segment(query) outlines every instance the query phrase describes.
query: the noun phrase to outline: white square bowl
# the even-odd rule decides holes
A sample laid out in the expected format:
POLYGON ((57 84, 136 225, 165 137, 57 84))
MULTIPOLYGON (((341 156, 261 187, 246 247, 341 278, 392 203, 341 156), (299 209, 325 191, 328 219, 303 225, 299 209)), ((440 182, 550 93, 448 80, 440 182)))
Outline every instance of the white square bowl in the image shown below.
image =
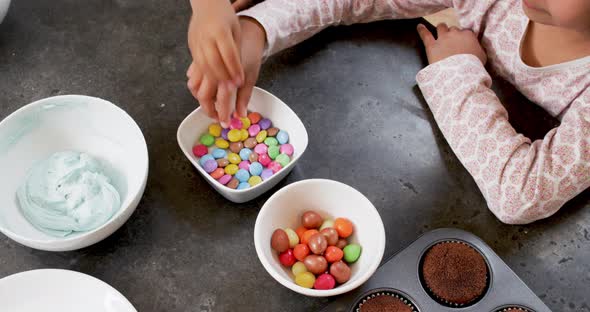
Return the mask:
POLYGON ((193 155, 192 150, 193 146, 197 143, 201 135, 208 131, 208 126, 215 121, 209 118, 200 107, 187 116, 180 125, 177 134, 177 139, 181 149, 197 170, 214 189, 228 200, 237 203, 242 203, 254 199, 269 190, 281 180, 288 175, 296 163, 306 150, 308 143, 308 135, 304 125, 297 115, 282 101, 270 93, 257 87, 253 91, 248 107, 250 111, 258 112, 265 118, 269 118, 275 127, 288 132, 289 136, 289 143, 293 145, 294 149, 294 153, 289 164, 276 173, 272 177, 253 187, 246 189, 240 190, 228 188, 217 181, 213 178, 199 165, 198 158, 193 155))

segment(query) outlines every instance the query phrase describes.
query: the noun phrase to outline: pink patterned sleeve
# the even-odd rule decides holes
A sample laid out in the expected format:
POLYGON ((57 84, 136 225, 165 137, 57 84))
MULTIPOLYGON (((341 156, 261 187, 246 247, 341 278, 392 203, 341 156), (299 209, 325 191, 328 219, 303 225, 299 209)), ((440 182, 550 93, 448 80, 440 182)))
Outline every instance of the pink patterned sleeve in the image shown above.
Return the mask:
POLYGON ((474 178, 487 201, 489 208, 502 222, 510 224, 526 224, 552 215, 569 200, 590 186, 590 89, 588 89, 573 102, 563 117, 560 126, 549 131, 542 140, 532 141, 515 131, 509 122, 507 112, 491 89, 491 79, 480 61, 474 55, 457 55, 431 65, 419 72, 417 81, 445 138, 462 163, 474 178))
MULTIPOLYGON (((265 29, 267 36, 267 46, 265 52, 265 57, 294 45, 333 25, 361 23, 387 19, 396 19, 420 17, 450 7, 455 7, 468 10, 469 6, 475 6, 478 1, 452 0, 267 0, 239 14, 241 16, 248 16, 257 20, 265 29)), ((481 0, 481 2, 488 2, 491 0, 481 0)))

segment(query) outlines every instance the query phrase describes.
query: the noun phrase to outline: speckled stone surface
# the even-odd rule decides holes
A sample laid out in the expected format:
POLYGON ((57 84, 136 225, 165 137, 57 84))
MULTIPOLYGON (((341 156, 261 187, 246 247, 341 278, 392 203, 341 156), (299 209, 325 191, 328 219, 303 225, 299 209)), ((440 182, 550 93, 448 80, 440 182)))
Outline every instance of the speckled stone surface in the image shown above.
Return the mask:
MULTIPOLYGON (((57 94, 85 94, 105 98, 123 107, 139 124, 149 145, 150 173, 146 194, 132 218, 116 234, 93 246, 76 252, 50 253, 24 248, 0 234, 0 277, 37 268, 64 268, 91 274, 120 290, 141 311, 314 311, 326 305, 330 299, 305 298, 281 286, 268 275, 256 257, 252 238, 255 219, 260 207, 273 191, 249 203, 239 205, 230 203, 214 192, 185 159, 176 143, 176 127, 197 105, 185 88, 185 73, 189 59, 185 43, 189 1, 122 0, 52 1, 14 0, 4 24, 0 25, 0 119, 31 101, 57 94)), ((585 192, 548 220, 525 226, 509 226, 499 223, 488 210, 478 188, 447 145, 415 85, 415 75, 426 63, 414 30, 416 21, 398 21, 329 29, 314 38, 269 60, 262 71, 258 85, 280 97, 301 117, 311 135, 308 150, 289 177, 277 187, 305 178, 330 178, 356 187, 376 205, 385 223, 387 238, 385 259, 414 240, 421 233, 438 227, 455 227, 468 230, 483 238, 554 311, 590 311, 589 287, 590 283, 590 192, 585 192)), ((537 139, 542 136, 553 122, 504 83, 495 82, 518 130, 537 139)))

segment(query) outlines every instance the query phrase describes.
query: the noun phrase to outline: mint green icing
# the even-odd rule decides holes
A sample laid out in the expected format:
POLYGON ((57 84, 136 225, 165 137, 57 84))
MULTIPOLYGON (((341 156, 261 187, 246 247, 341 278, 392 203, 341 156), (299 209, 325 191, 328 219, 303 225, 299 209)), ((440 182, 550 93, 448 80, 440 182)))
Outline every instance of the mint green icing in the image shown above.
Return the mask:
POLYGON ((73 151, 66 151, 56 153, 33 166, 25 182, 17 192, 20 207, 25 217, 37 228, 44 232, 53 236, 64 237, 74 232, 90 231, 104 224, 114 215, 121 205, 119 192, 111 183, 110 178, 106 176, 100 162, 87 154, 73 151))

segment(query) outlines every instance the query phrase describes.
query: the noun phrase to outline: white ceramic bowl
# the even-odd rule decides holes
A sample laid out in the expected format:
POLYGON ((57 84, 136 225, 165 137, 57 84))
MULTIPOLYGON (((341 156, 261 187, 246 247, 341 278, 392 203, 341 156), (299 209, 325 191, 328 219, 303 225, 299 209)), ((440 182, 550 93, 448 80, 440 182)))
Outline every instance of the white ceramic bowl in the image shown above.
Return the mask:
POLYGON ((42 269, 19 273, 0 279, 0 299, 2 311, 19 312, 36 312, 40 311, 49 312, 137 312, 133 306, 124 296, 111 286, 91 276, 74 271, 53 269, 42 269))
POLYGON ((201 135, 208 131, 208 126, 214 121, 209 118, 200 107, 187 116, 178 129, 177 137, 180 148, 198 171, 214 189, 227 199, 237 203, 242 203, 253 199, 267 191, 273 187, 291 171, 295 164, 307 148, 308 142, 308 134, 302 122, 294 112, 283 102, 275 96, 268 92, 259 88, 254 88, 248 107, 249 110, 258 112, 264 117, 268 118, 273 122, 273 126, 277 127, 288 132, 289 136, 289 143, 293 145, 294 151, 291 162, 270 178, 255 186, 247 189, 239 190, 231 189, 219 183, 213 178, 199 165, 198 158, 193 155, 192 148, 198 141, 201 135))
POLYGON ((78 95, 63 95, 40 100, 21 108, 0 122, 0 202, 0 231, 17 242, 32 248, 50 251, 63 251, 79 249, 93 244, 107 237, 120 227, 130 216, 139 202, 145 188, 148 171, 148 154, 145 140, 140 129, 131 117, 123 110, 110 102, 97 98, 78 95), (115 215, 105 224, 92 231, 75 233, 63 238, 57 238, 46 234, 35 228, 22 214, 15 195, 17 190, 24 181, 30 168, 38 161, 46 158, 52 154, 63 150, 73 150, 87 153, 103 161, 111 167, 113 184, 120 192, 122 205, 115 215))
POLYGON ((284 286, 294 291, 308 296, 323 297, 338 295, 353 290, 368 280, 378 267, 382 259, 385 246, 385 230, 378 211, 366 197, 354 188, 336 181, 320 179, 302 180, 289 185, 272 195, 260 210, 255 224, 254 235, 255 248, 259 259, 269 274, 284 286), (361 255, 358 261, 351 265, 351 277, 349 281, 330 290, 320 290, 303 288, 295 284, 293 275, 289 268, 283 267, 279 262, 277 252, 271 249, 270 241, 273 231, 278 228, 287 228, 295 229, 301 225, 300 219, 303 213, 308 210, 314 210, 324 217, 334 219, 338 217, 348 218, 354 225, 353 235, 348 239, 350 243, 357 243, 361 245, 362 249, 361 255))
POLYGON ((10 5, 11 0, 0 0, 0 22, 1 24, 6 14, 10 5))

